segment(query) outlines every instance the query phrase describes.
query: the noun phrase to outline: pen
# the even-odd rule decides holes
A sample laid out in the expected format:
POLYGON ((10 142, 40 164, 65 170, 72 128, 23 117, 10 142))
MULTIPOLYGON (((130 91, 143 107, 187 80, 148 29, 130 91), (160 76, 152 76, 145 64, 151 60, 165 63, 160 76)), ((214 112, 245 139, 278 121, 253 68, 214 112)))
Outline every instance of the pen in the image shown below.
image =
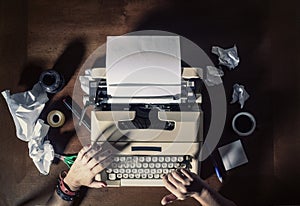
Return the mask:
POLYGON ((223 182, 223 179, 221 173, 215 160, 212 156, 213 155, 210 155, 214 169, 216 174, 218 178, 221 183, 223 182))
POLYGON ((217 176, 220 182, 222 183, 223 181, 222 177, 219 171, 218 167, 214 166, 214 169, 217 176))
MULTIPOLYGON (((222 184, 223 180, 221 173, 215 160, 212 155, 212 154, 211 152, 209 156, 212 162, 215 172, 217 176, 217 177, 222 184)), ((209 152, 212 151, 207 147, 206 147, 209 152)))

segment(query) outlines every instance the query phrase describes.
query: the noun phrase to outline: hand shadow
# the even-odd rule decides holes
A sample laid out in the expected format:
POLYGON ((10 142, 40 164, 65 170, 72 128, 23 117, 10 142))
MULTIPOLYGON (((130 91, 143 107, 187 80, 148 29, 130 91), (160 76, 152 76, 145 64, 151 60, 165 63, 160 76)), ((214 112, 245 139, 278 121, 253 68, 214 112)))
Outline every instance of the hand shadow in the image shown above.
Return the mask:
POLYGON ((56 71, 62 75, 65 81, 66 85, 79 67, 82 61, 86 51, 86 48, 83 39, 78 38, 74 40, 70 43, 69 44, 62 54, 56 61, 52 69, 56 71))
POLYGON ((110 150, 112 155, 116 155, 117 154, 123 150, 128 146, 130 145, 130 142, 128 136, 130 132, 123 133, 119 130, 115 124, 113 124, 109 126, 103 131, 101 133, 98 137, 92 144, 89 150, 99 150, 98 152, 105 150, 110 150))
MULTIPOLYGON (((71 41, 60 56, 58 58, 54 64, 52 69, 57 71, 58 73, 62 75, 65 81, 66 85, 79 67, 82 61, 85 54, 86 50, 85 44, 83 39, 78 38, 71 41)), ((45 61, 42 59, 35 59, 31 60, 24 66, 18 85, 22 87, 22 90, 30 90, 33 86, 33 85, 37 83, 41 74, 45 70, 49 69, 51 68, 45 68, 45 61)))
POLYGON ((44 66, 44 62, 41 60, 34 60, 36 61, 31 61, 24 66, 20 79, 17 85, 23 88, 20 90, 24 91, 31 90, 33 87, 39 80, 40 75, 43 71, 44 66))

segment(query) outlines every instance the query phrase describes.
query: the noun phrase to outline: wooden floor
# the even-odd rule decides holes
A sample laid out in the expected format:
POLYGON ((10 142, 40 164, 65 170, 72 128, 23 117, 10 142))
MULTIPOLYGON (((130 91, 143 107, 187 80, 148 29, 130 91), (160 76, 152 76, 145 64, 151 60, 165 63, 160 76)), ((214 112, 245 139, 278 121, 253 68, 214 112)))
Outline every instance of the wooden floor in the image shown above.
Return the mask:
MULTIPOLYGON (((230 125, 233 117, 240 110, 238 105, 227 105, 227 121, 220 145, 241 139, 250 163, 229 172, 223 185, 218 185, 209 162, 204 161, 202 177, 208 181, 223 194, 233 200, 239 205, 285 205, 300 204, 299 190, 300 180, 299 152, 300 144, 300 129, 299 39, 299 1, 268 1, 264 0, 240 1, 215 1, 129 0, 113 0, 65 1, 61 0, 43 1, 36 0, 20 1, 14 0, 8 1, 0 0, 0 90, 10 89, 13 93, 30 89, 44 69, 53 68, 62 72, 67 81, 66 89, 47 105, 47 110, 57 108, 54 102, 71 91, 78 70, 90 54, 99 46, 105 42, 108 35, 119 35, 138 30, 162 30, 176 33, 189 39, 197 44, 217 63, 217 58, 210 53, 211 46, 231 47, 237 45, 241 63, 235 71, 225 71, 224 84, 228 103, 230 102, 233 83, 244 84, 251 96, 244 109, 255 115, 258 125, 254 134, 246 138, 239 138, 232 130, 230 125)), ((58 172, 67 167, 61 163, 52 165, 49 176, 44 176, 39 174, 28 155, 27 144, 17 139, 13 122, 4 99, 0 98, 1 111, 0 126, 0 164, 1 174, 0 205, 28 205, 43 204, 53 192, 58 172)), ((163 188, 111 188, 98 190, 89 190, 81 205, 128 205, 133 206, 146 205, 160 205, 160 198, 168 192, 163 188)), ((75 152, 80 149, 71 119, 69 117, 67 130, 51 130, 51 139, 70 143, 64 148, 56 148, 68 152, 75 152)), ((198 205, 194 200, 190 199, 183 202, 177 202, 173 205, 198 205)))

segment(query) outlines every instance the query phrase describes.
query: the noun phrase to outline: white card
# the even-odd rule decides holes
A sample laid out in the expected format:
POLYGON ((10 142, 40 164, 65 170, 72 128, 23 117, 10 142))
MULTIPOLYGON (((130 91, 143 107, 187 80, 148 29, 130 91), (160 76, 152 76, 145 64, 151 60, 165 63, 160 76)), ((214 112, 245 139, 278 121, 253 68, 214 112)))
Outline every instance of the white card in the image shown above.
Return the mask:
POLYGON ((240 140, 238 140, 236 141, 226 145, 219 148, 218 149, 222 159, 226 171, 244 164, 248 162, 248 160, 242 145, 240 140))

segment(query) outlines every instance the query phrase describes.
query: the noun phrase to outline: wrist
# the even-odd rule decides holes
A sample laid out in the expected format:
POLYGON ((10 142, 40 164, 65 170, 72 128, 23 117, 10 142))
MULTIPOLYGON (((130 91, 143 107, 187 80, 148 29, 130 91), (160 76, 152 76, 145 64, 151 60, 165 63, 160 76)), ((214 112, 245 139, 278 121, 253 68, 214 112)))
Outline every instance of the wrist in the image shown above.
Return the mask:
POLYGON ((58 183, 56 187, 56 192, 58 196, 62 199, 66 201, 73 201, 74 199, 74 198, 78 197, 79 193, 79 186, 78 188, 71 183, 73 182, 69 182, 69 181, 68 177, 66 182, 65 179, 67 176, 67 171, 62 171, 59 176, 58 181, 58 183))
POLYGON ((201 194, 197 192, 192 195, 190 196, 193 198, 199 202, 199 201, 201 198, 201 194))
POLYGON ((79 190, 80 189, 80 185, 76 184, 76 181, 71 177, 69 177, 71 176, 67 174, 65 178, 63 180, 66 185, 68 185, 71 190, 74 191, 74 192, 79 190))
POLYGON ((209 188, 206 184, 206 183, 202 181, 201 184, 200 186, 199 184, 199 186, 193 195, 190 196, 199 202, 199 203, 203 204, 203 201, 208 193, 209 193, 209 188))

